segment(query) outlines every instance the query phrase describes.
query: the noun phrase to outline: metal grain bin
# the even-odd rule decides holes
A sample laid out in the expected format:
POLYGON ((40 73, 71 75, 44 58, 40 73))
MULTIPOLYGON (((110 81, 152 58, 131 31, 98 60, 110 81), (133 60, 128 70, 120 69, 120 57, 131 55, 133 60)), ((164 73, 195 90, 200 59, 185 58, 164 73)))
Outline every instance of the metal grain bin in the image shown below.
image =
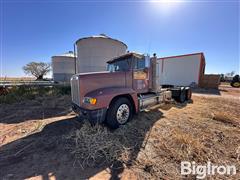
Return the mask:
POLYGON ((92 72, 105 71, 107 66, 106 62, 110 59, 125 54, 127 50, 127 45, 120 41, 115 39, 113 39, 103 34, 101 34, 101 35, 83 38, 80 39, 76 41, 77 53, 77 60, 76 64, 77 68, 77 73, 92 72))
POLYGON ((70 51, 66 53, 61 55, 52 56, 52 66, 53 76, 53 80, 57 82, 65 82, 69 83, 71 78, 74 73, 75 75, 75 60, 74 55, 72 51, 70 51))

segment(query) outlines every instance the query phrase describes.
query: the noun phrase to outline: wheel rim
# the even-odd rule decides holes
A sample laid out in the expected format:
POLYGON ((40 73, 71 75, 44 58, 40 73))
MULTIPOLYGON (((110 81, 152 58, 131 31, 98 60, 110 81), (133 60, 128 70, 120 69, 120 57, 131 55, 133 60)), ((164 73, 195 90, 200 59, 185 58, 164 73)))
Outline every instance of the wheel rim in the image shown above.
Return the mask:
POLYGON ((122 124, 126 123, 128 119, 130 114, 130 110, 128 105, 127 104, 123 104, 120 106, 119 107, 117 111, 116 118, 119 123, 122 124))

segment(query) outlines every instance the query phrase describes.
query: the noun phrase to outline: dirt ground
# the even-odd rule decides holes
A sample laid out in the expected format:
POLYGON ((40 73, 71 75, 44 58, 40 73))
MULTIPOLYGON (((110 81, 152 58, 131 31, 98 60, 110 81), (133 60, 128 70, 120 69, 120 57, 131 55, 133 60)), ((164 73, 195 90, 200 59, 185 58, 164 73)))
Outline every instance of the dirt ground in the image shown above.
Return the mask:
MULTIPOLYGON (((240 179, 240 103, 239 99, 240 91, 227 87, 220 87, 220 95, 213 95, 199 92, 193 95, 192 101, 184 104, 170 103, 136 115, 133 120, 126 125, 114 131, 110 130, 104 126, 91 127, 88 123, 78 120, 72 112, 70 107, 71 101, 69 96, 43 98, 21 102, 9 105, 0 104, 0 179, 7 179, 123 179, 184 179, 180 174, 180 161, 193 161, 204 164, 209 161, 215 164, 226 164, 235 165, 238 169, 236 176, 212 176, 211 179, 240 179)), ((195 175, 184 177, 190 179, 196 179, 195 175)))
POLYGON ((220 97, 229 99, 233 99, 240 100, 240 88, 234 88, 230 86, 230 85, 226 83, 222 83, 219 87, 218 89, 200 89, 202 88, 195 89, 192 91, 196 94, 195 95, 201 96, 216 97, 220 97))

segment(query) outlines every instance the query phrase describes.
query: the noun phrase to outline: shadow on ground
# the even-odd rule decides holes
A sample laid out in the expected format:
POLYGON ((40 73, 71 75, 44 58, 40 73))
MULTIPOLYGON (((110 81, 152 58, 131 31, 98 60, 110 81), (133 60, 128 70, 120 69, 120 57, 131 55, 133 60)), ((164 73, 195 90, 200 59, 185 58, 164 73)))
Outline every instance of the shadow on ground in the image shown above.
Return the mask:
POLYGON ((221 95, 220 92, 220 90, 218 89, 212 89, 208 88, 210 89, 200 88, 192 88, 192 92, 195 93, 200 94, 215 95, 221 95))
MULTIPOLYGON (((7 179, 23 179, 38 176, 45 180, 49 179, 53 176, 57 179, 86 179, 95 175, 108 167, 111 172, 111 179, 118 179, 119 174, 123 171, 124 167, 122 163, 116 160, 112 165, 105 163, 100 166, 96 165, 93 167, 84 169, 80 168, 74 168, 73 165, 75 157, 65 149, 66 142, 63 136, 69 134, 70 132, 81 128, 83 123, 76 118, 71 118, 47 124, 42 131, 20 139, 5 145, 0 148, 0 177, 7 179)), ((151 129, 154 123, 162 118, 162 113, 158 110, 154 110, 149 112, 142 112, 130 122, 129 121, 130 126, 135 126, 138 131, 134 135, 139 137, 133 139, 134 146, 131 150, 127 164, 127 166, 131 166, 132 162, 136 159, 140 149, 145 147, 143 143, 147 132, 151 129), (140 130, 142 130, 140 134, 140 130)), ((122 135, 131 137, 131 133, 129 128, 122 128, 122 135)), ((128 146, 127 142, 124 146, 128 146)), ((114 133, 115 131, 109 133, 114 133)))
POLYGON ((0 123, 11 124, 24 122, 30 120, 40 120, 48 118, 62 116, 67 114, 71 112, 71 97, 69 96, 62 96, 58 97, 54 97, 48 98, 50 97, 44 98, 44 97, 34 100, 29 100, 11 104, 0 104, 0 113, 1 117, 0 119, 0 123))

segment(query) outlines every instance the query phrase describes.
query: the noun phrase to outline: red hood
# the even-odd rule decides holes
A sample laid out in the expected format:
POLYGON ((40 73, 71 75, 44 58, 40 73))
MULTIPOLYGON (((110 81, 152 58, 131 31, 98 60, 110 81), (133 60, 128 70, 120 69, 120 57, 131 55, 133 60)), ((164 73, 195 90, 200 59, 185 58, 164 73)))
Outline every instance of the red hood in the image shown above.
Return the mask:
POLYGON ((103 71, 105 72, 83 73, 77 74, 79 78, 80 88, 80 98, 83 99, 83 98, 86 94, 90 92, 101 88, 114 87, 126 87, 126 73, 124 72, 115 72, 103 71))

